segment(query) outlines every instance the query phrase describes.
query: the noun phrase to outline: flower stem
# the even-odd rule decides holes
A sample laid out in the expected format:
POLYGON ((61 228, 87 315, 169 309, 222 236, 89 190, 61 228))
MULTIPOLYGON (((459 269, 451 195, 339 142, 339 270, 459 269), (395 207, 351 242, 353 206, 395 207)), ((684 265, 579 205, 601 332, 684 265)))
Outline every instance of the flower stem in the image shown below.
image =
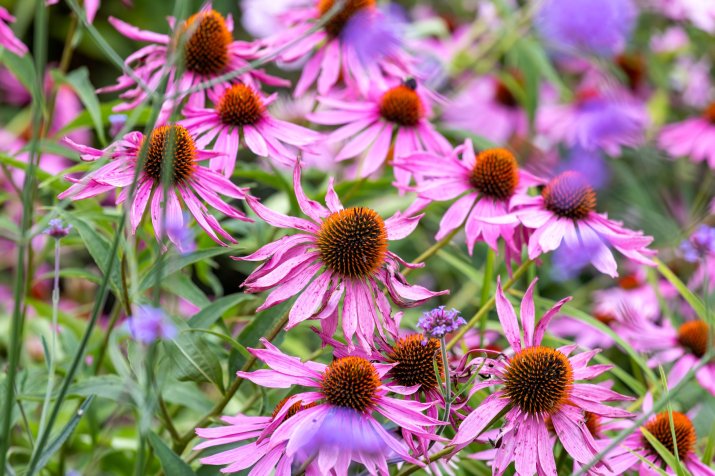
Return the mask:
MULTIPOLYGON (((481 295, 480 306, 483 307, 489 298, 491 291, 491 285, 493 278, 496 254, 494 250, 488 247, 486 256, 481 295)), ((486 319, 482 319, 480 322, 479 337, 479 348, 483 348, 485 330, 486 326, 486 319)))
MULTIPOLYGON (((486 321, 487 314, 495 304, 496 298, 493 294, 479 309, 472 318, 468 321, 467 325, 463 326, 452 338, 447 345, 447 350, 451 349, 464 335, 469 329, 473 327, 482 320, 486 321)), ((526 260, 515 270, 511 278, 505 282, 502 288, 505 291, 512 287, 528 269, 533 260, 526 260)))
MULTIPOLYGON (((442 458, 442 457, 450 455, 454 450, 454 446, 448 446, 439 451, 440 452, 435 453, 425 460, 425 463, 429 464, 442 458)), ((410 464, 405 466, 402 470, 398 472, 396 476, 405 476, 413 473, 420 469, 420 467, 414 464, 410 464)))
POLYGON ((45 396, 42 407, 38 432, 38 436, 44 432, 51 395, 54 384, 54 380, 56 369, 56 335, 58 331, 58 311, 60 298, 59 293, 60 251, 60 239, 55 238, 54 267, 52 298, 52 314, 50 331, 49 365, 47 386, 45 396))
MULTIPOLYGON (((445 411, 443 420, 449 424, 452 399, 451 382, 449 370, 449 364, 446 345, 446 341, 444 335, 440 339, 441 356, 443 364, 445 389, 444 393, 445 405, 445 411)), ((443 425, 440 433, 445 429, 447 425, 443 425)))
MULTIPOLYGON (((414 264, 418 264, 424 262, 438 252, 442 248, 449 243, 456 234, 461 230, 463 225, 459 226, 450 232, 444 237, 433 245, 420 255, 414 260, 411 262, 414 264)), ((414 270, 411 268, 406 268, 402 273, 404 277, 414 270)))

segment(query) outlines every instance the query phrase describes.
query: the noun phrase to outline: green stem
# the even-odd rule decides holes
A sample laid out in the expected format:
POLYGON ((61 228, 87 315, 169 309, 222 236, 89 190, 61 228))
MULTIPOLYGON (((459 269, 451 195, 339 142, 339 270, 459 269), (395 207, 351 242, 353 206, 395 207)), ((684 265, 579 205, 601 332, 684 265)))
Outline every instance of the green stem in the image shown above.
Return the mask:
MULTIPOLYGON (((463 326, 452 338, 447 345, 447 350, 451 349, 465 334, 470 329, 483 319, 486 320, 487 314, 495 304, 497 296, 493 295, 479 309, 472 318, 468 321, 467 325, 463 326)), ((526 260, 515 270, 511 278, 505 282, 502 288, 505 291, 512 287, 521 277, 527 270, 532 262, 532 260, 526 260)))
MULTIPOLYGON (((480 303, 480 307, 484 307, 491 293, 491 285, 493 278, 496 254, 494 250, 488 247, 485 262, 485 268, 483 278, 482 289, 480 303)), ((486 319, 482 319, 480 322, 479 333, 479 347, 483 348, 484 336, 486 328, 486 319)))
MULTIPOLYGON (((451 242, 452 238, 463 228, 463 224, 450 232, 444 237, 433 245, 420 255, 416 259, 411 262, 414 264, 418 264, 424 262, 438 252, 442 248, 446 245, 451 242)), ((412 272, 414 268, 407 268, 402 272, 403 276, 406 276, 412 272)))
POLYGON ((25 301, 28 275, 26 267, 27 254, 29 246, 29 232, 32 224, 34 191, 36 186, 36 168, 40 158, 39 141, 43 132, 43 85, 47 43, 47 10, 44 0, 36 0, 36 17, 34 31, 35 67, 36 80, 33 89, 33 134, 30 146, 30 159, 23 186, 22 203, 23 209, 17 255, 17 264, 15 273, 13 293, 13 310, 11 326, 7 376, 5 383, 6 391, 3 406, 2 428, 0 432, 0 469, 5 470, 11 435, 11 422, 15 399, 15 381, 19 364, 25 315, 25 301))
POLYGON ((445 402, 445 411, 443 421, 447 423, 441 429, 440 433, 445 429, 450 420, 450 415, 452 399, 451 382, 449 371, 449 362, 447 352, 445 337, 443 335, 440 339, 441 356, 443 364, 445 388, 444 396, 445 402))

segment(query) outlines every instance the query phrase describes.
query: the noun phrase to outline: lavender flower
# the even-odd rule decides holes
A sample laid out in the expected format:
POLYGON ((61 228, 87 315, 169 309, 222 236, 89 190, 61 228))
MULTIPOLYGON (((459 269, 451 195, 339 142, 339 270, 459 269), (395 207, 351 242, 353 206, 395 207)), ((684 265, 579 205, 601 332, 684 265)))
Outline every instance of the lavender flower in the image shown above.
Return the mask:
POLYGON ((374 10, 370 9, 365 9, 354 14, 347 24, 342 34, 343 40, 353 46, 359 58, 364 65, 374 64, 383 58, 398 53, 401 47, 401 38, 405 25, 405 15, 400 6, 391 5, 389 9, 374 10))
POLYGON ((71 223, 65 227, 62 221, 60 218, 50 219, 48 228, 45 229, 44 233, 56 239, 60 239, 68 235, 72 227, 71 223))
POLYGON ((715 227, 711 227, 701 224, 695 232, 691 235, 689 239, 683 241, 680 245, 680 250, 685 260, 691 262, 696 262, 704 258, 709 255, 715 255, 715 227))
POLYGON ((439 307, 425 313, 419 318, 417 326, 424 330, 425 334, 435 338, 442 338, 447 334, 455 331, 467 323, 456 309, 446 310, 444 305, 439 307))
POLYGON ((144 344, 149 344, 158 339, 172 339, 176 336, 177 332, 176 328, 170 320, 163 310, 149 306, 138 306, 137 311, 126 321, 126 325, 133 339, 144 344))
POLYGON ((537 14, 536 25, 542 35, 559 50, 568 50, 573 49, 603 56, 612 56, 622 51, 634 27, 637 15, 637 10, 632 0, 547 0, 542 5, 537 14))

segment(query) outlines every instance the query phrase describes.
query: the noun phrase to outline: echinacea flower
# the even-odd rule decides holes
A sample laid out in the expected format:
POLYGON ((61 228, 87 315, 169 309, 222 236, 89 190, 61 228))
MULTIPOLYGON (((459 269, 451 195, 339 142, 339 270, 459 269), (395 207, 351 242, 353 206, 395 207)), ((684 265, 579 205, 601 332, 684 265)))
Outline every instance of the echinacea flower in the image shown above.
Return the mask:
MULTIPOLYGON (((196 435, 207 440, 195 446, 194 451, 216 446, 233 444, 248 441, 246 444, 225 450, 202 458, 201 463, 207 465, 225 465, 221 473, 232 473, 251 468, 250 476, 258 476, 270 473, 274 468, 276 476, 291 476, 292 465, 296 459, 303 460, 300 455, 292 457, 286 457, 287 441, 275 444, 272 438, 279 426, 303 410, 313 407, 315 403, 305 405, 300 401, 295 402, 285 412, 284 407, 288 397, 278 403, 271 416, 251 416, 240 414, 233 416, 224 416, 220 419, 227 425, 207 428, 196 428, 196 435)), ((315 474, 318 465, 313 462, 307 464, 306 470, 307 474, 315 474)))
POLYGON ((270 210, 252 197, 247 197, 248 203, 260 218, 275 227, 300 230, 298 234, 287 236, 264 246, 251 255, 237 259, 249 261, 267 261, 249 276, 242 285, 247 293, 255 293, 273 289, 259 309, 266 309, 299 294, 289 313, 288 329, 307 319, 320 319, 325 334, 332 335, 337 326, 338 308, 342 309, 342 329, 350 347, 354 335, 365 350, 371 347, 375 326, 383 336, 383 326, 396 335, 396 324, 391 315, 389 303, 379 286, 385 286, 393 302, 402 307, 414 307, 433 297, 449 291, 433 292, 416 285, 409 285, 399 271, 400 265, 408 265, 388 249, 388 241, 404 238, 414 230, 421 216, 404 216, 398 212, 386 221, 371 209, 363 207, 343 208, 330 180, 326 197, 327 207, 307 198, 302 187, 299 163, 294 170, 294 187, 299 206, 310 219, 291 217, 270 210), (338 305, 344 294, 343 306, 338 305))
POLYGON ((499 389, 486 398, 462 423, 452 443, 460 449, 476 439, 493 419, 503 411, 506 422, 499 433, 493 468, 494 474, 502 474, 510 463, 514 460, 516 472, 523 476, 538 474, 557 474, 553 451, 554 446, 548 430, 547 419, 551 421, 558 440, 577 463, 588 464, 599 451, 596 441, 585 424, 585 411, 608 417, 630 417, 629 412, 602 404, 607 401, 624 400, 628 398, 599 385, 576 382, 591 379, 610 369, 609 365, 587 366, 588 362, 598 351, 589 351, 569 357, 577 345, 571 345, 555 349, 540 345, 548 324, 570 298, 565 298, 548 310, 535 326, 534 281, 527 290, 522 301, 520 314, 523 336, 512 305, 506 298, 498 282, 496 302, 498 316, 506 337, 513 350, 513 356, 484 365, 480 373, 490 372, 492 377, 476 384, 474 389, 495 386, 499 389))
POLYGON ((687 156, 694 163, 706 162, 711 169, 715 169, 715 152, 711 146, 712 142, 715 141, 715 103, 711 103, 700 117, 695 117, 664 126, 661 130, 658 139, 658 146, 674 158, 687 156))
POLYGON ((208 95, 214 105, 213 109, 186 107, 183 111, 184 119, 179 122, 197 137, 196 142, 198 147, 204 148, 213 142, 212 150, 224 154, 211 161, 211 168, 221 172, 229 178, 233 172, 241 141, 257 156, 270 158, 286 167, 293 167, 299 150, 312 143, 320 137, 318 133, 305 128, 273 117, 265 108, 276 99, 277 94, 264 98, 253 88, 245 84, 238 83, 227 87, 219 93, 209 90, 208 95))
POLYGON ((129 217, 132 234, 136 230, 151 199, 151 217, 157 239, 161 241, 166 235, 179 249, 186 240, 176 232, 183 227, 182 201, 199 224, 216 243, 225 244, 222 239, 232 243, 236 242, 207 210, 200 198, 217 210, 229 217, 244 221, 251 221, 245 214, 225 202, 218 194, 238 199, 246 199, 246 191, 236 186, 223 176, 198 163, 216 157, 218 153, 197 149, 190 133, 181 125, 167 125, 154 128, 148 138, 139 132, 132 132, 103 150, 77 144, 66 138, 65 143, 80 153, 83 161, 94 161, 103 157, 110 157, 109 163, 89 173, 81 179, 67 178, 74 184, 57 197, 78 200, 96 196, 115 189, 122 189, 116 200, 118 204, 130 199, 129 217), (162 181, 162 169, 164 160, 172 160, 171 175, 168 179, 166 195, 162 181), (141 170, 136 171, 142 146, 148 139, 147 152, 141 170), (137 176, 135 194, 128 198, 128 193, 137 176), (162 217, 165 213, 167 223, 162 223, 162 217))
MULTIPOLYGON (((661 323, 652 322, 644 317, 638 309, 626 303, 621 303, 623 315, 617 332, 637 350, 653 354, 648 363, 653 367, 665 364, 674 363, 668 374, 668 385, 673 386, 678 384, 682 379, 708 352, 713 332, 709 324, 703 320, 697 319, 684 322, 676 330, 667 318, 661 323)), ((715 362, 708 362, 697 370, 695 374, 696 379, 703 388, 715 396, 715 362)))
POLYGON ((633 262, 654 267, 651 257, 656 252, 647 248, 653 239, 638 232, 627 229, 619 222, 609 219, 606 215, 595 212, 596 206, 596 193, 581 174, 571 171, 566 171, 551 179, 538 196, 520 195, 511 201, 516 208, 511 217, 493 218, 496 223, 513 223, 516 219, 526 227, 534 230, 529 238, 528 253, 530 260, 561 247, 576 255, 585 249, 591 249, 590 262, 599 271, 613 277, 618 276, 616 261, 609 247, 613 247, 633 262))
MULTIPOLYGON (((642 427, 653 435, 671 454, 675 454, 676 445, 679 460, 692 476, 714 476, 715 472, 706 464, 702 462, 696 453, 697 434, 691 419, 685 414, 675 411, 664 411, 655 415, 645 423, 642 427), (671 415, 673 424, 671 425, 671 415)), ((651 468, 651 464, 657 468, 663 468, 664 463, 658 452, 650 443, 643 432, 636 430, 627 437, 618 447, 608 454, 609 461, 613 474, 622 474, 631 469, 638 469, 638 474, 645 476, 656 476, 663 473, 651 468)), ((666 473, 674 474, 672 468, 666 473)))
POLYGON ((300 392, 291 396, 274 416, 275 422, 267 427, 262 434, 273 432, 271 439, 273 446, 287 442, 285 455, 290 458, 299 453, 314 460, 321 474, 346 475, 351 461, 364 465, 370 474, 389 474, 386 458, 394 456, 411 463, 421 465, 409 452, 407 446, 384 428, 377 417, 382 416, 386 421, 420 436, 430 437, 430 428, 442 423, 423 414, 432 404, 394 398, 391 394, 411 394, 415 389, 388 385, 382 380, 393 365, 375 364, 363 357, 351 356, 336 359, 329 365, 311 361, 303 362, 297 358, 286 355, 263 338, 264 349, 248 349, 253 354, 270 368, 251 372, 238 372, 237 375, 263 387, 276 388, 307 387, 307 391, 300 392), (283 417, 296 402, 305 407, 284 422, 283 417))
POLYGON ((28 51, 27 46, 18 39, 10 28, 7 23, 11 23, 15 21, 15 17, 8 12, 9 11, 0 5, 0 46, 19 56, 25 55, 28 51))
POLYGON ((471 141, 467 139, 447 157, 431 152, 419 152, 395 160, 395 169, 404 169, 415 176, 416 185, 408 189, 416 191, 420 198, 437 201, 444 201, 458 198, 448 209, 440 221, 440 227, 435 239, 439 240, 464 224, 467 248, 471 255, 476 241, 484 241, 493 249, 499 251, 498 238, 505 240, 507 256, 519 255, 521 242, 516 234, 518 222, 495 224, 489 222, 489 217, 500 217, 511 212, 515 197, 526 194, 529 187, 540 184, 540 180, 518 167, 517 160, 509 150, 500 148, 486 149, 476 154, 471 141))
MULTIPOLYGON (((327 94, 341 79, 348 87, 357 89, 363 94, 368 92, 371 81, 383 85, 386 77, 407 75, 408 58, 400 48, 386 48, 365 61, 365 54, 360 54, 361 49, 365 50, 364 43, 355 46, 351 41, 355 37, 353 21, 370 26, 370 31, 362 33, 367 34, 378 32, 377 26, 384 22, 387 28, 393 20, 377 7, 375 0, 345 0, 340 11, 329 19, 318 31, 310 32, 317 22, 336 7, 335 0, 303 0, 301 5, 295 5, 286 12, 278 16, 284 24, 283 31, 263 40, 269 51, 281 50, 277 59, 288 64, 307 59, 303 67, 301 76, 295 87, 294 94, 297 98, 302 95, 317 81, 317 90, 322 95, 327 94), (288 47, 297 38, 301 39, 288 47)), ((358 38, 360 42, 367 41, 363 38, 358 38)))
POLYGON ((545 104, 540 108, 537 119, 537 130, 552 142, 561 142, 570 147, 580 147, 587 150, 601 150, 610 155, 618 156, 623 146, 632 147, 638 146, 643 142, 646 125, 648 124, 648 115, 645 104, 633 97, 630 92, 617 90, 604 91, 591 87, 578 90, 571 104, 545 104))
MULTIPOLYGON (((497 144, 504 144, 514 135, 525 135, 528 130, 528 118, 526 113, 515 96, 504 81, 494 76, 486 76, 474 79, 465 85, 449 103, 442 116, 445 126, 452 129, 472 132, 497 144), (477 115, 474 111, 480 111, 477 115)), ((514 80, 520 84, 520 76, 514 75, 514 80)))
POLYGON ((613 56, 623 50, 635 25, 638 12, 632 0, 544 0, 536 13, 535 25, 548 44, 560 53, 583 53, 604 56, 613 56))
MULTIPOLYGON (((128 67, 133 67, 134 76, 124 74, 119 77, 116 85, 100 88, 99 92, 125 91, 119 96, 127 101, 114 107, 114 112, 131 111, 147 98, 148 94, 144 87, 155 90, 168 69, 168 80, 165 96, 171 99, 165 101, 163 109, 165 116, 177 101, 188 94, 188 90, 205 81, 211 80, 244 67, 259 54, 260 45, 232 40, 233 20, 229 15, 226 19, 207 3, 201 10, 179 25, 174 26, 175 20, 170 18, 170 24, 175 31, 171 36, 142 30, 109 16, 109 22, 122 34, 132 40, 153 43, 140 49, 128 57, 125 62, 128 67), (180 38, 183 42, 183 63, 185 68, 178 77, 176 65, 169 64, 171 54, 180 38), (145 84, 137 84, 135 77, 141 79, 145 84)), ((253 70, 230 80, 234 83, 241 82, 254 87, 261 82, 276 86, 289 85, 287 81, 270 76, 261 70, 253 70)), ((204 107, 205 89, 188 95, 188 104, 194 107, 204 107)), ((222 85, 216 84, 211 89, 217 90, 222 85)))
MULTIPOLYGON (((318 101, 323 106, 307 117, 312 121, 324 125, 343 125, 328 135, 326 139, 329 144, 347 141, 335 157, 336 162, 361 156, 356 175, 361 178, 368 177, 387 161, 391 150, 395 160, 417 151, 427 151, 447 155, 451 150, 450 144, 429 122, 431 110, 428 94, 411 78, 393 87, 372 89, 366 100, 341 100, 330 97, 319 97, 318 101)), ((410 175, 408 171, 403 169, 395 169, 395 174, 398 184, 405 185, 409 184, 410 175)))
POLYGON ((150 344, 156 340, 173 339, 177 333, 176 327, 174 325, 162 309, 156 308, 149 306, 137 306, 137 310, 127 319, 126 324, 128 330, 132 338, 137 341, 144 344, 150 344))

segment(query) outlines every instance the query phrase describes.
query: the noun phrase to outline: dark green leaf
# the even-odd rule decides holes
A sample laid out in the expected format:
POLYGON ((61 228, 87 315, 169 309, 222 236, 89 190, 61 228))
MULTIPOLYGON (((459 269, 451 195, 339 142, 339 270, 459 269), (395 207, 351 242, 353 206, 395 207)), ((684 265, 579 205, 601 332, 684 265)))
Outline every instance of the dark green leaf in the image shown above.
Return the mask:
POLYGON ((166 475, 177 476, 197 476, 190 466, 186 463, 167 446, 159 436, 152 432, 148 433, 148 439, 156 454, 161 464, 163 470, 166 475))
POLYGON ((239 249, 235 247, 217 247, 215 248, 197 251, 189 254, 177 256, 166 257, 160 266, 158 262, 146 272, 141 279, 138 291, 141 293, 147 290, 157 282, 159 282, 166 277, 194 263, 225 254, 232 253, 237 254, 239 249))
POLYGON ((101 144, 106 145, 107 141, 106 139, 99 102, 96 95, 94 86, 90 82, 88 71, 86 67, 82 67, 63 77, 59 72, 55 72, 53 75, 59 82, 68 84, 76 93, 85 107, 90 116, 96 132, 101 144))
POLYGON ((237 293, 231 295, 222 297, 205 307, 191 318, 188 322, 188 325, 193 328, 210 328, 226 311, 244 301, 255 299, 254 296, 241 293, 237 293))

